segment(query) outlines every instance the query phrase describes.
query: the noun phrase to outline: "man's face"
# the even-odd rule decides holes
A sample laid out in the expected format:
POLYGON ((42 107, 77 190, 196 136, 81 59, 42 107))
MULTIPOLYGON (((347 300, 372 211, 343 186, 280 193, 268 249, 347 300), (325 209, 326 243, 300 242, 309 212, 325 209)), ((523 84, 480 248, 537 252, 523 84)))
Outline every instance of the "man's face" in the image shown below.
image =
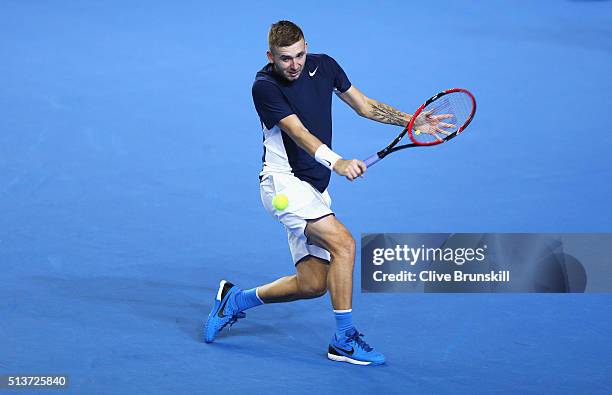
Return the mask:
POLYGON ((289 81, 297 80, 302 73, 306 59, 307 45, 303 39, 290 46, 284 47, 274 47, 266 53, 270 62, 274 64, 275 71, 284 78, 289 81))

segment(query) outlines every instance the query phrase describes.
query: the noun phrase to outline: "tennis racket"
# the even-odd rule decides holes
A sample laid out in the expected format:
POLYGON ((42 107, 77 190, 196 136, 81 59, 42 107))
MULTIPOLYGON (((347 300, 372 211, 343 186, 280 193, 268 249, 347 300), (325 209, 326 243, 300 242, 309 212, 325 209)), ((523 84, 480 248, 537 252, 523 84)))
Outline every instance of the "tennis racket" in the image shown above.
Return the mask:
POLYGON ((473 119, 476 108, 476 102, 474 96, 467 89, 453 88, 441 92, 431 97, 415 111, 408 124, 403 130, 387 147, 364 160, 367 167, 372 166, 391 153, 407 148, 433 146, 449 141, 464 131, 473 119), (411 142, 403 145, 398 145, 407 133, 411 142))

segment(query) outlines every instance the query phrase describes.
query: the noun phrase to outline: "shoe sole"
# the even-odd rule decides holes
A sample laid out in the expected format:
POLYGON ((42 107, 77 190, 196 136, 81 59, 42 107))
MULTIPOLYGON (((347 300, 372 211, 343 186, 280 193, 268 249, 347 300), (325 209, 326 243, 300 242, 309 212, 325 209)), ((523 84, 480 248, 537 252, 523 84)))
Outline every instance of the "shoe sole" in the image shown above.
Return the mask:
POLYGON ((380 365, 384 363, 385 362, 378 362, 362 361, 350 358, 345 356, 337 355, 330 353, 327 354, 328 359, 339 362, 345 362, 357 365, 365 366, 368 365, 380 365))
POLYGON ((222 299, 221 297, 223 289, 227 281, 226 280, 222 280, 219 285, 218 291, 215 300, 215 305, 208 318, 204 328, 204 339, 205 343, 213 343, 216 337, 216 333, 212 335, 212 339, 207 336, 208 328, 210 322, 210 318, 216 316, 222 304, 222 299))

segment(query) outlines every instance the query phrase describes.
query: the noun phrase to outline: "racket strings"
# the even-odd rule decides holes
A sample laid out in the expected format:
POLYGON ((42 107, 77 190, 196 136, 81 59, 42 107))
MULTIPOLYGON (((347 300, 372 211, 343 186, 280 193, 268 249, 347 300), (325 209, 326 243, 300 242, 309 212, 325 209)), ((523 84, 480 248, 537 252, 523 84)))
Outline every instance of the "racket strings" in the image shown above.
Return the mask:
POLYGON ((450 115, 450 117, 438 120, 441 123, 446 123, 456 125, 451 128, 437 125, 444 133, 431 127, 427 130, 423 131, 414 131, 413 136, 418 142, 425 143, 436 142, 447 137, 447 133, 450 134, 457 132, 469 120, 472 110, 472 100, 468 95, 462 92, 453 92, 440 97, 432 102, 423 109, 423 113, 430 112, 430 116, 443 115, 450 115))

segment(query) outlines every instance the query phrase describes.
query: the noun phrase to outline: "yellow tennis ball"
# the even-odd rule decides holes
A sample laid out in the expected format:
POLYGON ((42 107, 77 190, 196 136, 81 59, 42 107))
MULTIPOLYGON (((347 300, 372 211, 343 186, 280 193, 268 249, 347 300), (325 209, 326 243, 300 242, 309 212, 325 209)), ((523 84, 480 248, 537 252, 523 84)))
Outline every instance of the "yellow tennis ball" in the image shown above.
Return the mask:
POLYGON ((421 131, 417 129, 415 132, 416 135, 420 135, 421 133, 421 131))
POLYGON ((289 202, 287 196, 284 194, 277 194, 272 200, 272 204, 274 208, 280 211, 285 210, 287 207, 289 202))

